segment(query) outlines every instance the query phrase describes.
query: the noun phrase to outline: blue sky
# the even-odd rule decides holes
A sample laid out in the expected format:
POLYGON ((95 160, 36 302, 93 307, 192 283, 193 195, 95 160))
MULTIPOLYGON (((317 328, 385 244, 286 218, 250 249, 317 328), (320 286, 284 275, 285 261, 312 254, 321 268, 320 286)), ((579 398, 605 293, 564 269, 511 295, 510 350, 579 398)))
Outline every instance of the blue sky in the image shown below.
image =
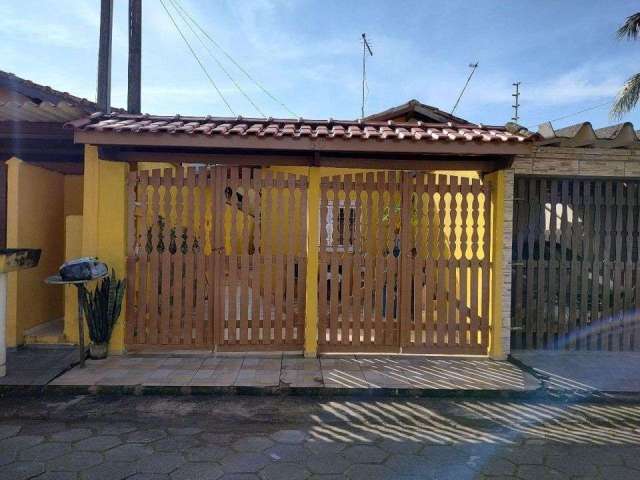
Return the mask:
MULTIPOLYGON (((630 1, 573 0, 503 1, 416 1, 198 0, 179 0, 216 41, 296 113, 307 118, 357 118, 360 111, 361 52, 360 33, 366 32, 373 46, 375 57, 368 59, 368 114, 414 99, 449 111, 468 75, 470 61, 481 64, 455 114, 484 124, 503 124, 511 118, 512 81, 521 80, 521 123, 529 127, 610 101, 626 78, 640 69, 640 42, 618 41, 615 36, 616 27, 640 5, 630 1)), ((95 100, 99 0, 0 0, 0 69, 95 100)), ((143 0, 143 111, 158 114, 229 114, 173 27, 158 0, 143 0)), ((127 0, 115 0, 113 86, 113 104, 123 106, 126 100, 127 0)), ((251 117, 258 114, 193 38, 193 44, 236 113, 251 117)), ((290 116, 226 61, 226 67, 263 111, 275 117, 290 116)), ((589 120, 597 127, 613 123, 608 117, 608 105, 554 122, 555 127, 589 120)), ((640 126, 640 108, 623 118, 640 126)))

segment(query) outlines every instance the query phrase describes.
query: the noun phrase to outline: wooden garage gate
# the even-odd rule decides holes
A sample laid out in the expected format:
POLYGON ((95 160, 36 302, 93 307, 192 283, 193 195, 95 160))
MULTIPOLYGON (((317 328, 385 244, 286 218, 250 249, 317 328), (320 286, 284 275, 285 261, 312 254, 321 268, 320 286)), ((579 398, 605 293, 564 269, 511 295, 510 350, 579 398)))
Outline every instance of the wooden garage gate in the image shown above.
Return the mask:
POLYGON ((304 339, 304 310, 306 263, 306 211, 307 177, 273 172, 266 170, 217 166, 209 168, 172 169, 131 172, 128 180, 129 208, 127 275, 128 282, 126 342, 129 349, 164 346, 172 348, 214 348, 221 350, 301 350, 304 339))
POLYGON ((489 334, 488 318, 490 274, 490 187, 481 180, 419 172, 388 171, 362 174, 325 177, 321 179, 319 286, 319 352, 395 352, 473 354, 486 354, 489 334))
POLYGON ((514 211, 512 311, 512 347, 518 349, 549 349, 631 351, 640 350, 640 323, 637 319, 640 303, 640 270, 639 266, 640 238, 640 184, 639 180, 617 179, 530 177, 516 177, 514 211))

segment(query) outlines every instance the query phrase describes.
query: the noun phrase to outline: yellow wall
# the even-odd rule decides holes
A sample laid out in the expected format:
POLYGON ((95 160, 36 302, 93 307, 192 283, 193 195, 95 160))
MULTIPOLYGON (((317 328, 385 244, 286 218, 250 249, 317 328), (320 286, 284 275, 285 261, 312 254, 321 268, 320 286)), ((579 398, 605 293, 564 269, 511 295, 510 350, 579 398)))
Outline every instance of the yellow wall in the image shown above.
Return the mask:
MULTIPOLYGON (((77 321, 78 315, 77 308, 77 288, 73 286, 64 286, 64 298, 65 302, 64 309, 64 335, 66 340, 73 343, 78 343, 78 325, 77 321)), ((65 228, 65 260, 76 258, 82 256, 82 215, 70 215, 66 217, 65 228)))
POLYGON ((83 175, 64 175, 64 216, 75 215, 82 215, 83 195, 83 175))
POLYGON ((7 342, 10 347, 22 344, 24 331, 38 324, 58 318, 63 317, 63 287, 46 285, 44 279, 57 271, 64 258, 64 175, 26 163, 16 158, 8 160, 7 235, 7 247, 42 248, 42 254, 39 264, 36 268, 10 273, 8 285, 7 330, 7 342))
MULTIPOLYGON (((110 267, 114 268, 119 278, 124 278, 126 274, 126 179, 129 168, 128 163, 99 160, 97 148, 93 146, 85 146, 84 191, 82 233, 82 255, 96 256, 110 267)), ((121 353, 124 349, 124 314, 127 306, 123 304, 121 317, 116 324, 109 347, 111 353, 121 353)))

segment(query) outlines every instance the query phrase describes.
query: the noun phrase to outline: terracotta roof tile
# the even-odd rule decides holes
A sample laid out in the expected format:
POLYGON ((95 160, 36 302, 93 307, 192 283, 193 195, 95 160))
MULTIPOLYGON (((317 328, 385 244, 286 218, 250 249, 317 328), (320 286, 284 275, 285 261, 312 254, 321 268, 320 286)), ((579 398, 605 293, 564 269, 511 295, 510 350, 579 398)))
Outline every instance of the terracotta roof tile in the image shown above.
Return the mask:
POLYGON ((450 122, 431 124, 420 122, 403 123, 395 122, 327 121, 296 119, 255 119, 200 117, 166 117, 115 113, 108 115, 96 115, 88 119, 70 123, 71 126, 83 131, 90 131, 144 133, 163 133, 194 135, 256 137, 278 137, 301 138, 299 137, 357 139, 371 141, 405 142, 410 141, 462 142, 497 143, 512 142, 516 143, 526 141, 529 137, 508 132, 502 127, 489 127, 473 124, 455 124, 450 122))

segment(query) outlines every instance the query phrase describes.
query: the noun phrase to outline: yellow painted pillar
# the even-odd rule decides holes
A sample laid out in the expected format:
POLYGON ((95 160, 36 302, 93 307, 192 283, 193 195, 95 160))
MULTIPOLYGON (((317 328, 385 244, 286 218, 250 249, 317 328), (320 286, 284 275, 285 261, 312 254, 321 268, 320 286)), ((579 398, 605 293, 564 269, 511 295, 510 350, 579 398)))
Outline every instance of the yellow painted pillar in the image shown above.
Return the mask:
MULTIPOLYGON (((118 278, 124 278, 126 274, 126 230, 127 226, 126 183, 129 167, 127 163, 107 161, 99 159, 96 147, 86 146, 85 154, 84 197, 83 220, 83 236, 82 249, 83 255, 91 255, 96 256, 111 268, 115 269, 118 278)), ((121 316, 117 323, 113 333, 109 347, 111 353, 122 353, 124 349, 124 329, 126 305, 123 304, 121 316)))
POLYGON ((492 264, 490 306, 490 333, 489 354, 492 359, 499 360, 505 360, 510 352, 511 302, 511 258, 513 186, 513 172, 509 170, 500 170, 484 177, 491 182, 492 219, 491 242, 491 260, 492 264))
POLYGON ((305 315, 305 336, 304 353, 305 357, 317 357, 318 343, 318 271, 320 234, 319 227, 320 183, 320 167, 309 167, 308 173, 307 208, 307 261, 305 315))

